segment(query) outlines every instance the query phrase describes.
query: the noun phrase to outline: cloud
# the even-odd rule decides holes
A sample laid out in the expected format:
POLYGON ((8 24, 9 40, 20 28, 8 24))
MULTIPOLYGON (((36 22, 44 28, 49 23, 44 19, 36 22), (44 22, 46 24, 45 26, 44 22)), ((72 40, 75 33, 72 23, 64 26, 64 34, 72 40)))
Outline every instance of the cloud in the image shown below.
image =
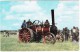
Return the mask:
POLYGON ((20 21, 24 20, 27 20, 32 19, 30 20, 35 20, 46 21, 44 20, 49 19, 49 16, 45 14, 44 10, 38 5, 37 1, 24 1, 26 2, 21 2, 24 4, 19 4, 11 6, 10 11, 8 15, 6 15, 5 19, 8 20, 22 20, 20 21))
POLYGON ((41 10, 42 9, 38 6, 37 1, 26 1, 24 2, 22 3, 24 4, 15 5, 11 7, 11 11, 19 13, 20 12, 36 12, 41 10))
POLYGON ((16 23, 12 24, 12 26, 18 26, 19 27, 21 23, 16 23))
POLYGON ((31 18, 32 17, 34 19, 33 17, 36 16, 34 17, 38 16, 37 19, 40 15, 44 15, 45 14, 41 11, 43 11, 41 7, 38 5, 37 1, 26 1, 21 3, 24 3, 22 4, 12 5, 9 12, 8 13, 10 14, 6 15, 5 19, 9 20, 13 20, 17 18, 19 18, 19 20, 22 20, 27 18, 31 18), (37 15, 37 13, 38 13, 38 14, 37 15))
POLYGON ((15 19, 14 18, 14 16, 12 15, 8 15, 4 18, 7 20, 15 19))
POLYGON ((61 1, 58 5, 56 9, 55 8, 55 12, 57 15, 55 16, 59 15, 57 16, 62 15, 70 15, 74 13, 79 11, 78 8, 79 8, 78 1, 77 2, 73 1, 61 1), (75 5, 72 4, 74 3, 75 5), (76 3, 77 4, 75 4, 75 3, 76 3))
POLYGON ((60 28, 63 27, 61 28, 65 27, 68 27, 69 25, 72 26, 78 26, 79 20, 78 21, 79 17, 79 5, 78 1, 60 1, 56 9, 55 10, 55 15, 57 24, 58 22, 57 26, 60 28), (72 24, 73 23, 75 24, 72 24), (70 25, 71 24, 73 25, 70 25))

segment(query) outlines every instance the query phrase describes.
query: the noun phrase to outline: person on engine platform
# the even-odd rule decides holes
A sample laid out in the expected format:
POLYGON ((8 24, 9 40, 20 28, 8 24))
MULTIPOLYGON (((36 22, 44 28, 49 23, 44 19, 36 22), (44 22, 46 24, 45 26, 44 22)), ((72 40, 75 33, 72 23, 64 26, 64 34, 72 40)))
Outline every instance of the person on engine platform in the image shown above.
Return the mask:
POLYGON ((50 24, 48 20, 46 20, 44 24, 45 27, 49 27, 50 24))
POLYGON ((24 20, 22 24, 21 28, 26 28, 27 27, 26 20, 24 20))

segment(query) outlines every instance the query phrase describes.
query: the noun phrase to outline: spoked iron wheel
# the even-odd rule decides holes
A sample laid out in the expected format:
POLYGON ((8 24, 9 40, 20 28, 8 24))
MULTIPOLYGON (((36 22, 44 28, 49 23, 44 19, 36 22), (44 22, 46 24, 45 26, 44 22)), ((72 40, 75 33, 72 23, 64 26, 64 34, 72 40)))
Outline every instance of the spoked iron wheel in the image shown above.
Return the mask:
POLYGON ((50 43, 54 44, 56 42, 55 35, 52 33, 50 33, 45 36, 46 42, 46 43, 50 43))
POLYGON ((31 37, 30 34, 31 33, 27 30, 24 30, 23 33, 23 41, 25 42, 29 42, 31 37))
POLYGON ((25 29, 21 29, 19 33, 19 37, 20 41, 25 42, 30 42, 31 35, 29 30, 26 28, 25 29))

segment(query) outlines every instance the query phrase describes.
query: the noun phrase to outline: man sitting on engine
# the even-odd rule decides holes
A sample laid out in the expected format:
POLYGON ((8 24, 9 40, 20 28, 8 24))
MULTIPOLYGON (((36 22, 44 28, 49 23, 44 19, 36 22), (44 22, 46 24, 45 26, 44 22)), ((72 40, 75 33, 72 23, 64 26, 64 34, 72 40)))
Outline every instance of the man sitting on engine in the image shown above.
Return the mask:
POLYGON ((44 24, 45 27, 49 27, 50 24, 48 20, 46 20, 44 24))
POLYGON ((31 28, 32 24, 32 21, 31 23, 30 19, 25 23, 27 24, 27 28, 31 28))
POLYGON ((21 27, 22 29, 27 27, 26 20, 24 20, 21 27))

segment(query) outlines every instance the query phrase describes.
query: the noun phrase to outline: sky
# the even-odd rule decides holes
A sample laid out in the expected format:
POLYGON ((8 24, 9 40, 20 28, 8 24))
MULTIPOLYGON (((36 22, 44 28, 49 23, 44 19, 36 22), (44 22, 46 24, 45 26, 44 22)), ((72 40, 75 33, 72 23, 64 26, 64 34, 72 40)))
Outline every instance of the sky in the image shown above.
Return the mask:
POLYGON ((59 0, 55 1, 54 0, 50 1, 40 1, 34 0, 36 1, 0 1, 0 30, 19 30, 21 27, 23 20, 24 20, 28 21, 29 19, 33 22, 35 20, 39 20, 45 22, 47 18, 49 21, 51 25, 52 23, 51 18, 52 20, 51 15, 51 9, 54 9, 54 12, 55 22, 58 29, 63 29, 64 27, 68 27, 69 29, 73 28, 73 26, 79 27, 79 2, 77 1, 69 1, 71 0, 67 1, 57 1, 59 0))

